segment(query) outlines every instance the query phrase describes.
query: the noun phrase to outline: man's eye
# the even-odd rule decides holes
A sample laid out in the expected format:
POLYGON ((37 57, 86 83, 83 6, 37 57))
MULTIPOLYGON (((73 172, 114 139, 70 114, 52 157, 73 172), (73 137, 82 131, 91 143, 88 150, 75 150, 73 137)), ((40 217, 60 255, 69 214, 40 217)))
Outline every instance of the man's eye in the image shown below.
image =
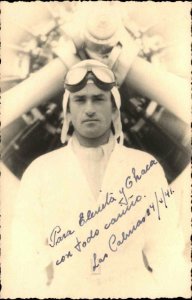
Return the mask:
POLYGON ((106 100, 102 97, 96 97, 95 96, 94 101, 103 101, 106 100))
POLYGON ((74 100, 76 101, 75 102, 81 103, 85 102, 85 99, 83 98, 78 98, 74 100))

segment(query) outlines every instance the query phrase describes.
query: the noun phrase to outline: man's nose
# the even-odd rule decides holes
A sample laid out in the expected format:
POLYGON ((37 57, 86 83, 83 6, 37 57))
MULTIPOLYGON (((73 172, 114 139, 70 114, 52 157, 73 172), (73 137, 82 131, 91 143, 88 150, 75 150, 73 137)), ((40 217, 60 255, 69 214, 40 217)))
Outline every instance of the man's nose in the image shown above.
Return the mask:
POLYGON ((87 116, 92 117, 95 115, 95 108, 92 102, 91 101, 87 101, 85 109, 85 113, 87 116))

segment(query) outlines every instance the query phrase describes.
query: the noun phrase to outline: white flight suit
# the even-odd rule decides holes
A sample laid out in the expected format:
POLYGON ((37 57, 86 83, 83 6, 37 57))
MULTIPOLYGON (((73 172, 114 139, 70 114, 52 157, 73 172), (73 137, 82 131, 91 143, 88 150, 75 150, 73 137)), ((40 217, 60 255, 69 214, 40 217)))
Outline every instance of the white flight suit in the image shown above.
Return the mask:
MULTIPOLYGON (((94 189, 94 180, 93 176, 89 179, 88 163, 83 165, 86 155, 78 153, 78 145, 72 138, 67 146, 49 153, 38 158, 29 166, 22 179, 16 214, 13 224, 13 295, 19 297, 90 298, 114 297, 118 298, 139 297, 175 297, 185 295, 189 287, 187 283, 190 277, 182 253, 184 245, 181 232, 177 225, 178 216, 174 201, 174 196, 167 184, 162 168, 151 155, 141 151, 125 147, 113 142, 103 150, 106 155, 102 163, 97 157, 99 165, 105 170, 101 181, 95 174, 96 189, 94 189), (87 220, 87 214, 89 210, 93 212, 97 211, 94 217, 87 220), (97 232, 96 238, 88 238, 92 230, 92 235, 97 232), (163 199, 162 193, 170 191, 169 195, 163 199), (129 236, 122 242, 122 236, 129 232, 129 236), (95 256, 98 267, 93 268, 95 256), (54 233, 55 228, 60 228, 60 233, 54 233)), ((89 152, 93 150, 84 149, 89 152)))

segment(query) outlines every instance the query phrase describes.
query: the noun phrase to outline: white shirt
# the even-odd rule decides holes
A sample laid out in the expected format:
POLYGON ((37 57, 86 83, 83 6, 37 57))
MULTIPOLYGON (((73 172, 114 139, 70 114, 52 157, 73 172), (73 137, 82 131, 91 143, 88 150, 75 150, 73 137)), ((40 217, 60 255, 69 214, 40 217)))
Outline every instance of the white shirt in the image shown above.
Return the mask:
MULTIPOLYGON (((155 164, 136 183, 133 178, 132 171, 133 166, 137 174, 141 174, 141 170, 154 159, 151 155, 134 149, 130 149, 115 143, 114 149, 109 143, 96 149, 81 149, 80 144, 72 148, 71 142, 67 146, 44 155, 35 160, 26 171, 23 177, 17 207, 13 224, 12 242, 13 248, 11 258, 13 259, 12 284, 10 288, 13 296, 24 298, 28 296, 40 298, 46 297, 61 298, 66 297, 79 298, 136 297, 147 296, 151 298, 170 295, 183 296, 188 288, 186 277, 191 274, 187 272, 182 258, 183 244, 180 231, 177 227, 178 214, 172 197, 167 199, 168 208, 164 208, 164 203, 158 203, 162 221, 158 221, 158 207, 156 203, 154 191, 161 201, 161 188, 166 191, 168 187, 160 164, 155 164), (128 232, 144 215, 147 219, 114 253, 109 246, 110 238, 115 235, 117 240, 121 240, 122 232, 128 232), (57 225, 62 229, 59 235, 70 230, 76 231, 55 246, 51 247, 51 234, 57 225), (119 192, 123 187, 130 200, 135 199, 137 195, 142 195, 142 200, 134 206, 125 214, 121 213, 127 206, 120 201, 123 195, 119 192), (97 269, 97 275, 93 270, 93 256, 94 252, 101 259, 106 252, 109 256, 97 269), (88 211, 98 211, 94 218, 86 222, 83 226, 79 225, 80 214, 83 213, 86 220, 88 211), (88 169, 97 168, 97 162, 102 168, 100 180, 98 175, 90 179, 88 169), (101 210, 97 209, 104 203, 109 192, 116 200, 101 210), (99 156, 90 167, 87 153, 99 152, 99 156), (83 243, 97 228, 99 235, 83 247, 83 243), (73 256, 59 265, 55 264, 70 250, 73 256), (130 188, 126 188, 125 180, 129 174, 134 185, 130 188), (102 182, 102 190, 96 202, 91 188, 98 192, 102 182), (153 272, 149 271, 147 264, 141 254, 144 253, 153 272), (103 226, 110 223, 114 218, 118 220, 107 229, 103 226), (76 249, 77 237, 81 244, 81 253, 76 249), (47 270, 51 263, 53 270, 50 274, 47 270), (156 207, 154 211, 149 207, 152 203, 156 207), (145 212, 150 208, 150 216, 145 212), (86 171, 82 170, 81 164, 83 164, 86 171), (86 160, 81 158, 86 156, 86 160), (123 217, 118 217, 119 213, 123 217)), ((112 243, 113 248, 117 247, 116 243, 112 243)))
POLYGON ((100 192, 101 187, 104 175, 108 161, 113 150, 115 145, 115 141, 113 136, 111 133, 108 143, 105 144, 97 147, 87 147, 81 146, 76 136, 74 134, 72 137, 70 142, 72 146, 72 148, 74 152, 77 156, 80 162, 82 168, 84 172, 92 193, 93 193, 95 199, 97 199, 100 192))

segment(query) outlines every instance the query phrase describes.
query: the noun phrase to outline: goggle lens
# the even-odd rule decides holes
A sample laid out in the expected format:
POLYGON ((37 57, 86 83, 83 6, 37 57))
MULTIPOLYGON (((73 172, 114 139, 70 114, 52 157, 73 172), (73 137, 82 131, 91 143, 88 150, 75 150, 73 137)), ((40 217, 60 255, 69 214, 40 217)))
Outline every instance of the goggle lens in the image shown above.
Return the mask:
POLYGON ((75 85, 81 82, 84 78, 87 72, 88 71, 84 68, 77 68, 79 69, 70 70, 67 74, 65 81, 65 84, 74 85, 75 85))
POLYGON ((87 82, 86 77, 88 73, 92 73, 93 74, 95 78, 93 79, 95 84, 100 88, 106 90, 110 90, 115 84, 116 86, 115 78, 113 72, 107 68, 103 67, 88 67, 84 68, 80 67, 79 68, 75 68, 70 70, 67 74, 65 81, 65 88, 67 88, 71 92, 80 90, 83 86, 84 87, 87 82))
POLYGON ((114 75, 111 71, 106 68, 100 69, 102 68, 93 68, 92 71, 97 78, 98 79, 103 82, 106 83, 115 83, 115 80, 114 75))

